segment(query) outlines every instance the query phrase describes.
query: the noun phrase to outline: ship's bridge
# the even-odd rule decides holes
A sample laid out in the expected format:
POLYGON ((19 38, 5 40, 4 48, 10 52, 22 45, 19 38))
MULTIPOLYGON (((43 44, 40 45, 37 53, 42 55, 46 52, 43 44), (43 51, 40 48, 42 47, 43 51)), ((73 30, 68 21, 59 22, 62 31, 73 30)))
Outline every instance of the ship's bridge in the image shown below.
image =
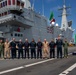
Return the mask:
POLYGON ((33 17, 31 19, 31 15, 33 14, 29 10, 27 10, 24 8, 24 2, 22 0, 2 0, 2 1, 0 1, 0 27, 1 25, 3 26, 3 25, 16 25, 21 27, 30 27, 33 26, 33 20, 32 20, 33 17), (22 15, 24 13, 26 14, 26 18, 25 15, 22 15), (28 11, 26 12, 26 11, 28 11), (27 14, 27 13, 29 13, 27 14))
POLYGON ((12 10, 19 10, 23 8, 24 8, 24 2, 20 0, 2 0, 0 3, 0 13, 2 13, 9 10, 9 9, 12 10))

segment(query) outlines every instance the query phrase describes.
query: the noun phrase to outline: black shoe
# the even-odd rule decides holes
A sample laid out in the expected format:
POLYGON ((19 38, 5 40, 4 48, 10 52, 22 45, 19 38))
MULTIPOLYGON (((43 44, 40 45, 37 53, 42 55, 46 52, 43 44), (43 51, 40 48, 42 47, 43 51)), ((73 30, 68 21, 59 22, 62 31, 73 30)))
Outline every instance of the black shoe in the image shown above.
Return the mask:
POLYGON ((19 56, 18 59, 20 59, 19 56))
POLYGON ((39 57, 36 58, 39 59, 39 57))
POLYGON ((63 58, 61 57, 60 57, 61 59, 63 58))
POLYGON ((59 58, 58 56, 57 59, 59 58))
POLYGON ((29 57, 28 59, 30 59, 29 57))
POLYGON ((6 59, 5 57, 4 59, 6 59))
POLYGON ((42 59, 42 57, 39 58, 42 59))

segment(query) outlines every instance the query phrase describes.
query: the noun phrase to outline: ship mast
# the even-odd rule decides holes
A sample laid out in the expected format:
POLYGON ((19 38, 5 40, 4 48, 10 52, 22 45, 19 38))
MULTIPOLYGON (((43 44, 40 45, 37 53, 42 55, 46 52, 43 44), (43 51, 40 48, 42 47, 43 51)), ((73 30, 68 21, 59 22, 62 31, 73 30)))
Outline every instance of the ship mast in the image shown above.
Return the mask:
POLYGON ((68 28, 68 24, 67 17, 69 14, 68 15, 67 10, 71 7, 66 7, 65 2, 65 0, 64 0, 64 4, 62 8, 58 9, 63 11, 62 12, 62 14, 58 17, 62 17, 61 25, 61 29, 67 30, 66 29, 68 28))
POLYGON ((64 6, 65 4, 65 0, 64 1, 64 6))

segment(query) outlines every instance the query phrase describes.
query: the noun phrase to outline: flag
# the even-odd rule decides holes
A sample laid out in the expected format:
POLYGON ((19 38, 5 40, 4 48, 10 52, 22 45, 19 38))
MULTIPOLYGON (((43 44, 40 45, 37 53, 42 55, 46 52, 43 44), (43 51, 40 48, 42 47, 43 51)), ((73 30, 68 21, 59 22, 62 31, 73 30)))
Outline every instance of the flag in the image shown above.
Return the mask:
POLYGON ((51 21, 52 20, 54 16, 53 12, 51 12, 49 20, 51 21))
POLYGON ((53 22, 55 22, 54 15, 52 11, 49 19, 50 20, 50 24, 53 22))
POLYGON ((54 17, 50 22, 51 25, 52 22, 56 22, 55 21, 54 17))

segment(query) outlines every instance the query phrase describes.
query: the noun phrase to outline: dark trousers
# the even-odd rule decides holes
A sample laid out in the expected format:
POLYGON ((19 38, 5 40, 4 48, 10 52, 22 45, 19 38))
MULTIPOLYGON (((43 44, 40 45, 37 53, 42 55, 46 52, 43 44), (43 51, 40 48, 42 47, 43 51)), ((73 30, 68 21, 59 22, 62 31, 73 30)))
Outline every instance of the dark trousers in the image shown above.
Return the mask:
POLYGON ((3 58, 4 56, 4 50, 2 50, 4 49, 0 50, 0 58, 3 58))
POLYGON ((58 47, 60 48, 57 48, 57 58, 59 58, 59 54, 61 59, 62 57, 62 47, 58 47))
POLYGON ((31 48, 31 59, 33 58, 37 59, 36 58, 36 52, 35 48, 31 48), (34 54, 34 57, 33 56, 34 54))
POLYGON ((50 58, 55 58, 55 49, 53 48, 54 49, 50 49, 50 58))
POLYGON ((23 49, 18 49, 18 60, 20 58, 20 54, 23 59, 23 49))
POLYGON ((26 57, 26 53, 27 55, 28 60, 29 58, 29 48, 25 48, 25 59, 26 57))
POLYGON ((16 58, 16 48, 11 48, 11 55, 12 59, 15 58, 16 58))
POLYGON ((39 55, 41 59, 42 57, 42 49, 37 49, 37 58, 39 58, 39 55))

